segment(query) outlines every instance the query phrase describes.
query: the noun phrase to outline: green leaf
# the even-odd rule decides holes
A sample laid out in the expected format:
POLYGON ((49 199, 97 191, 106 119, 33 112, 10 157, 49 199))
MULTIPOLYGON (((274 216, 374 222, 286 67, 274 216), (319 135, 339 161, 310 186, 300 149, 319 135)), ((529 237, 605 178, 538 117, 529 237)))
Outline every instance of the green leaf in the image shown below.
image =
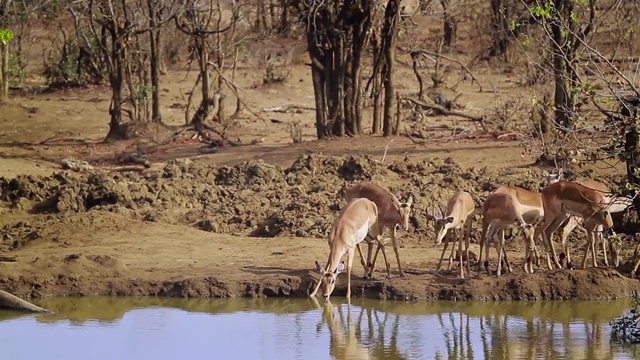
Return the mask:
POLYGON ((570 19, 575 22, 579 21, 578 20, 578 18, 576 14, 574 14, 576 13, 572 11, 570 15, 570 19))
POLYGON ((14 33, 10 30, 6 29, 0 29, 0 42, 4 45, 8 44, 14 37, 14 33))

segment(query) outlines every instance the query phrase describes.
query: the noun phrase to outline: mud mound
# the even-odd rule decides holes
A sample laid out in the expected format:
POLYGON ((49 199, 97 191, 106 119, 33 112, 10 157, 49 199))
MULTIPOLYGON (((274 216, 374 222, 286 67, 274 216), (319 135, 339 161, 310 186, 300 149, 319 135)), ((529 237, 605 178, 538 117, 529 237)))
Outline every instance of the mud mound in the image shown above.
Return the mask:
POLYGON ((216 183, 220 185, 232 186, 245 185, 267 186, 272 183, 282 181, 283 177, 282 169, 265 163, 261 160, 251 160, 247 162, 239 164, 233 167, 226 166, 221 168, 218 172, 215 179, 216 183))
POLYGON ((414 194, 413 228, 409 232, 421 239, 431 230, 424 220, 426 212, 433 211, 433 207, 443 207, 454 192, 461 189, 468 190, 476 201, 478 210, 489 191, 503 185, 517 185, 537 190, 543 182, 542 173, 536 169, 526 169, 509 172, 491 172, 484 168, 462 168, 449 158, 414 162, 409 159, 384 163, 377 161, 369 156, 326 156, 319 154, 301 155, 287 170, 267 164, 260 160, 252 160, 235 165, 218 168, 211 165, 180 159, 169 162, 160 170, 131 173, 94 172, 87 174, 63 172, 48 176, 20 176, 11 180, 0 179, 1 206, 34 214, 50 214, 54 217, 19 223, 2 224, 4 236, 1 243, 6 247, 16 248, 30 241, 61 230, 51 226, 52 220, 79 221, 84 217, 96 227, 95 219, 108 212, 131 218, 174 224, 190 224, 203 230, 220 233, 237 233, 244 232, 256 237, 293 236, 324 237, 337 213, 344 205, 343 190, 352 181, 377 181, 393 191, 414 194), (84 214, 73 218, 69 214, 84 214))

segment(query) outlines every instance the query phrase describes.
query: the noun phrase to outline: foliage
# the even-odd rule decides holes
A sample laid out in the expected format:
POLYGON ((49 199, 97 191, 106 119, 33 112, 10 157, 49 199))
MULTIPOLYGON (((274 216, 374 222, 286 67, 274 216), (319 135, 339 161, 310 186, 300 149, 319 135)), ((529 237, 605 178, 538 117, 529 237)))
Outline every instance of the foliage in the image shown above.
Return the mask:
POLYGON ((8 72, 9 78, 12 85, 16 85, 22 82, 26 77, 26 65, 20 56, 15 52, 11 52, 9 57, 8 72))
POLYGON ((632 295, 632 308, 620 317, 610 322, 611 328, 611 336, 612 340, 620 342, 624 344, 631 344, 640 343, 640 297, 635 291, 632 295))
POLYGON ((77 47, 72 47, 70 52, 64 51, 57 51, 50 54, 44 62, 44 74, 49 85, 56 84, 64 84, 74 82, 80 83, 79 75, 77 71, 77 63, 79 60, 79 52, 77 47))
POLYGON ((8 44, 14 37, 14 33, 11 30, 7 29, 0 29, 0 43, 2 43, 4 45, 8 44))

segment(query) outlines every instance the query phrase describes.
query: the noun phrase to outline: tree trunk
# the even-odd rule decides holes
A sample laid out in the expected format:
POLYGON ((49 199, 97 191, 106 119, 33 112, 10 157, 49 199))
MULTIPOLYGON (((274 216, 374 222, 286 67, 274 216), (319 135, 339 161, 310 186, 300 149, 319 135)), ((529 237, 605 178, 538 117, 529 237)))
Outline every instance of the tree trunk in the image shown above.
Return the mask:
POLYGON ((210 93, 210 75, 208 69, 208 53, 204 38, 195 35, 194 40, 195 51, 198 58, 198 62, 201 81, 201 102, 191 121, 192 124, 199 126, 205 121, 209 114, 211 102, 210 93))
POLYGON ((278 33, 283 35, 287 35, 289 31, 288 14, 287 0, 280 0, 280 8, 281 6, 280 12, 281 10, 280 25, 278 31, 278 33))
MULTIPOLYGON (((381 88, 382 90, 381 72, 374 71, 373 76, 372 92, 373 96, 373 110, 372 133, 375 134, 379 133, 381 130, 381 88)), ((380 48, 380 43, 378 35, 377 37, 378 32, 376 31, 372 38, 372 43, 374 58, 374 64, 376 61, 375 57, 381 56, 380 48)), ((382 56, 379 60, 382 64, 377 66, 384 66, 384 60, 382 56)))
POLYGON ((509 24, 507 23, 508 13, 508 7, 504 5, 504 0, 491 0, 492 26, 492 44, 490 52, 490 56, 495 57, 506 56, 507 48, 509 41, 508 33, 509 29, 508 28, 509 24))
POLYGON ((149 15, 149 26, 151 30, 149 31, 150 41, 150 67, 152 99, 152 112, 151 116, 152 122, 162 122, 160 111, 159 86, 160 50, 159 52, 160 40, 160 29, 156 28, 158 16, 158 11, 156 3, 154 0, 147 0, 149 15))
POLYGON ((455 42, 457 35, 457 23, 451 12, 449 0, 440 0, 441 4, 443 8, 444 22, 444 38, 443 36, 444 47, 448 49, 452 48, 455 44, 455 42))
POLYGON ((115 30, 111 28, 110 32, 111 36, 111 56, 114 66, 109 77, 110 85, 112 92, 112 97, 109 111, 110 119, 109 131, 105 139, 106 142, 118 140, 122 140, 127 138, 127 126, 123 126, 122 121, 122 91, 124 72, 124 63, 123 65, 124 52, 123 45, 115 30))
MULTIPOLYGON (((640 135, 636 123, 638 122, 633 119, 637 119, 640 111, 640 99, 631 97, 632 98, 623 98, 619 105, 621 109, 620 113, 630 124, 625 129, 624 137, 625 139, 624 147, 625 147, 624 159, 626 166, 626 170, 629 183, 637 186, 640 185, 640 176, 638 173, 640 170, 640 147, 639 149, 640 135)), ((634 206, 639 217, 640 215, 640 196, 635 196, 634 201, 634 206)))
POLYGON ((327 90, 329 97, 329 119, 333 122, 332 131, 332 135, 337 136, 341 136, 345 135, 345 111, 344 102, 346 75, 346 57, 344 40, 339 36, 335 37, 333 46, 335 50, 327 52, 334 55, 329 57, 332 66, 325 69, 332 69, 331 73, 326 75, 332 83, 327 90))
POLYGON ((391 125, 395 123, 393 119, 395 108, 395 94, 393 77, 394 73, 395 55, 395 42, 397 31, 397 27, 399 16, 398 5, 399 7, 399 0, 389 0, 385 12, 385 20, 383 28, 383 45, 385 62, 383 74, 384 92, 383 125, 383 136, 390 136, 393 130, 391 125))
POLYGON ((569 77, 565 67, 565 55, 563 49, 566 39, 562 32, 561 15, 564 9, 564 0, 556 0, 555 13, 551 20, 550 24, 552 36, 551 46, 553 55, 553 69, 555 88, 554 98, 555 114, 555 122, 561 126, 561 131, 571 128, 571 112, 572 108, 565 78, 569 77))
POLYGON ((8 42, 7 44, 0 44, 0 100, 7 100, 9 93, 9 65, 8 67, 9 59, 9 46, 8 42))
POLYGON ((362 58, 368 37, 373 9, 374 0, 346 0, 342 2, 325 2, 321 4, 303 1, 294 2, 300 9, 302 20, 305 24, 309 54, 312 62, 312 73, 316 103, 316 124, 319 139, 329 136, 358 135, 362 132, 361 120, 362 116, 361 80, 360 79, 362 58))

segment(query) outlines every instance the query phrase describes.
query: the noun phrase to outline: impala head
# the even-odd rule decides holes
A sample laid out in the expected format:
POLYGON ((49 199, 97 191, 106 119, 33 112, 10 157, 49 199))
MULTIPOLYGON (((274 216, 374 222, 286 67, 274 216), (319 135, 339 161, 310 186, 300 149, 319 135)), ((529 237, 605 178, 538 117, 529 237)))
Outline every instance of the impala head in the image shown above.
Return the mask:
POLYGON ((341 262, 333 272, 327 271, 321 267, 319 263, 316 260, 315 264, 317 272, 318 270, 322 274, 322 278, 320 279, 321 283, 323 298, 327 301, 329 300, 330 296, 334 289, 337 276, 339 274, 344 270, 345 266, 344 262, 341 262))
POLYGON ((622 247, 622 242, 623 238, 618 234, 612 231, 606 231, 601 235, 607 238, 607 244, 609 248, 609 253, 611 254, 611 258, 615 267, 618 267, 620 263, 620 251, 622 247))
POLYGON ((563 167, 559 167, 555 173, 554 172, 550 173, 546 171, 543 171, 543 175, 547 186, 548 185, 558 182, 562 179, 563 171, 564 173, 563 167))
POLYGON ((444 217, 442 209, 436 208, 431 214, 427 214, 427 220, 434 221, 434 226, 436 233, 436 244, 440 244, 449 230, 449 229, 453 228, 453 224, 454 218, 451 216, 444 217))
POLYGON ((400 224, 402 229, 406 231, 409 229, 410 217, 411 212, 413 203, 413 195, 409 195, 406 201, 404 202, 399 201, 397 196, 394 200, 396 206, 400 214, 401 222, 400 224))
POLYGON ((609 229, 613 227, 613 221, 610 213, 608 208, 610 204, 606 203, 600 203, 595 207, 593 215, 590 218, 598 224, 603 226, 605 229, 609 229))

